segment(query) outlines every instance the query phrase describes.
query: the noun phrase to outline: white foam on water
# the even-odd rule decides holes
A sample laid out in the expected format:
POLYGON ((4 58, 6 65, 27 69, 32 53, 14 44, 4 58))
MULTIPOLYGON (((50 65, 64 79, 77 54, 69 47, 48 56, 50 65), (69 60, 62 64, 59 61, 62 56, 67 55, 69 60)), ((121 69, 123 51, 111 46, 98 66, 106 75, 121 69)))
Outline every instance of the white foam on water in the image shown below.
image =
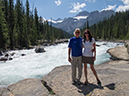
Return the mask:
MULTIPOLYGON (((0 62, 0 87, 3 86, 7 86, 16 82, 23 79, 28 78, 36 78, 40 79, 47 74, 54 68, 58 66, 65 65, 70 65, 70 63, 68 61, 68 43, 64 43, 64 44, 55 45, 46 47, 44 48, 46 52, 44 53, 35 53, 34 49, 28 50, 23 50, 11 51, 11 53, 15 52, 16 53, 13 57, 15 58, 11 61, 3 62, 0 62), (21 56, 21 54, 26 54, 25 56, 21 56)), ((104 62, 109 61, 109 59, 110 55, 107 53, 106 52, 109 48, 113 48, 119 46, 123 46, 123 44, 121 43, 117 43, 109 42, 105 45, 102 44, 106 42, 95 42, 101 47, 96 47, 96 52, 97 54, 95 64, 99 64, 104 62)))

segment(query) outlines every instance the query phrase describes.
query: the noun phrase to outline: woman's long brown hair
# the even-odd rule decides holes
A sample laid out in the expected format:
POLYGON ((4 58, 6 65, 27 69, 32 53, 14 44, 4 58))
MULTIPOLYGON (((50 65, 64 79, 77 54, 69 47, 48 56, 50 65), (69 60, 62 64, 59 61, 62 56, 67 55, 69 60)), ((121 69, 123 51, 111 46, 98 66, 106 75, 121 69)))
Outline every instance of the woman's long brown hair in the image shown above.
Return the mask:
POLYGON ((89 35, 89 41, 92 42, 92 39, 93 37, 89 29, 86 29, 83 34, 83 38, 84 42, 83 40, 84 44, 86 40, 85 32, 87 32, 89 35))

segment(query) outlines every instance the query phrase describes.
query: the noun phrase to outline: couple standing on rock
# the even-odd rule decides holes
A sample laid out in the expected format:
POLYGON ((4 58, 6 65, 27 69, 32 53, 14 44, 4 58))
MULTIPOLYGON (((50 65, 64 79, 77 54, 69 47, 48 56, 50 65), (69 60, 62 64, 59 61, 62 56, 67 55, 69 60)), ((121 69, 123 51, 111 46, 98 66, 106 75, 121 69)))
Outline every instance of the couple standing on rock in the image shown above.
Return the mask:
POLYGON ((98 77, 94 67, 94 62, 96 59, 96 51, 95 40, 91 34, 90 30, 88 29, 85 30, 83 34, 83 38, 80 37, 81 32, 79 28, 76 28, 74 32, 74 37, 70 38, 70 40, 68 46, 68 60, 71 64, 72 70, 72 79, 73 83, 72 83, 73 85, 77 83, 78 84, 82 83, 80 81, 82 74, 82 63, 84 63, 84 68, 85 80, 84 84, 86 85, 89 84, 87 76, 87 63, 91 64, 90 65, 90 67, 92 71, 96 78, 98 84, 102 84, 101 83, 98 77), (78 68, 78 78, 76 78, 76 68, 78 68), (82 54, 82 50, 84 47, 84 51, 82 54))

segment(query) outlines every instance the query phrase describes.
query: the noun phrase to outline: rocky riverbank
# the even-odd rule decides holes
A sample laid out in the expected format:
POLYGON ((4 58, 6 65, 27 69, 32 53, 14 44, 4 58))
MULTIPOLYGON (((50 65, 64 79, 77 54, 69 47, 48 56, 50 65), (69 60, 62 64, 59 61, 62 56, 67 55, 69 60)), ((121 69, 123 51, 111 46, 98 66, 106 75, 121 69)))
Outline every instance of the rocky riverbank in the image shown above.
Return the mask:
POLYGON ((125 59, 125 57, 128 58, 127 50, 125 47, 119 47, 117 48, 113 48, 108 50, 109 54, 111 54, 112 58, 115 57, 114 62, 113 60, 99 65, 95 65, 96 70, 100 79, 102 83, 102 85, 100 86, 98 86, 94 76, 89 67, 88 70, 88 79, 90 83, 88 86, 84 85, 83 82, 85 81, 84 74, 83 72, 81 80, 82 84, 80 85, 72 85, 71 74, 71 67, 70 65, 60 66, 53 69, 49 74, 42 78, 42 80, 38 79, 25 79, 18 82, 9 86, 6 88, 0 88, 0 96, 128 96, 129 92, 129 78, 128 80, 129 74, 129 60, 127 59, 125 59), (122 53, 122 57, 120 56, 122 53), (122 58, 123 56, 123 60, 122 58))
MULTIPOLYGON (((62 43, 67 43, 68 41, 68 39, 62 39, 58 40, 54 40, 56 41, 52 44, 52 42, 50 45, 50 42, 46 41, 47 42, 43 41, 41 43, 41 40, 38 44, 38 46, 31 46, 30 49, 35 49, 36 54, 37 53, 41 53, 46 52, 44 47, 46 46, 55 45, 62 43)), ((4 61, 5 62, 9 60, 13 60, 14 59, 14 55, 17 54, 15 52, 11 53, 13 52, 10 52, 14 50, 9 50, 5 49, 7 50, 1 50, 0 48, 0 61, 4 61)), ((21 54, 20 54, 19 58, 21 56, 25 56, 26 55, 25 53, 21 54)), ((15 49, 18 50, 22 50, 20 49, 15 49)))

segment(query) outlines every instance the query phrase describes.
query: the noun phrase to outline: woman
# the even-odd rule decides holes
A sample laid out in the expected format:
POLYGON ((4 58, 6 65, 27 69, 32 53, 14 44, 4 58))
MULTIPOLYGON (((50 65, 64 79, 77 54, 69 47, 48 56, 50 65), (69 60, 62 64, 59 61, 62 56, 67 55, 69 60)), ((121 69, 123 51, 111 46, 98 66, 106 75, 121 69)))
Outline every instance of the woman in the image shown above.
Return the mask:
POLYGON ((101 83, 98 77, 94 67, 94 62, 96 59, 96 53, 95 40, 91 34, 90 30, 88 29, 87 28, 84 32, 83 37, 83 42, 84 50, 82 58, 82 63, 84 63, 84 67, 85 79, 86 79, 84 84, 87 85, 88 84, 87 73, 87 63, 91 64, 90 65, 90 67, 92 71, 96 78, 98 84, 102 84, 101 83), (94 52, 94 56, 93 54, 94 52))

